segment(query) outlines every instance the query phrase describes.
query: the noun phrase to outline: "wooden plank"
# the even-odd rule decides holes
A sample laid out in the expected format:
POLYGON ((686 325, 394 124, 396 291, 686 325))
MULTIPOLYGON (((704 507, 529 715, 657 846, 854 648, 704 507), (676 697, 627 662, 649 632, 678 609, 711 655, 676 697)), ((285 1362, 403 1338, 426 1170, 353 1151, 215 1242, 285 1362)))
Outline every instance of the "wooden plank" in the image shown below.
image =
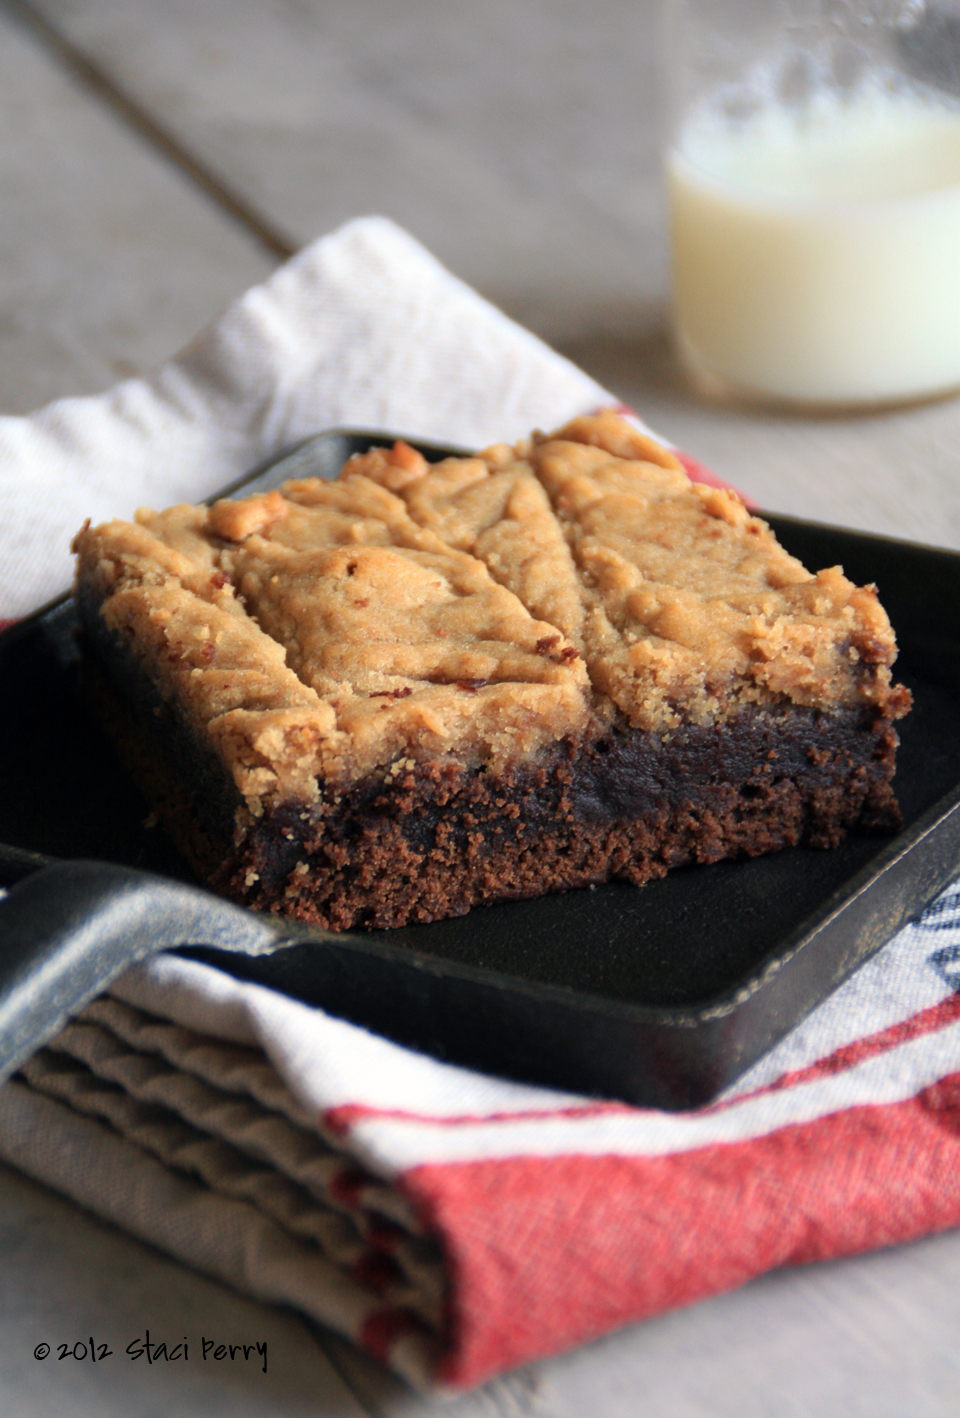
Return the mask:
POLYGON ((104 389, 124 376, 153 365, 177 349, 234 296, 269 272, 275 262, 255 238, 222 212, 54 64, 32 35, 0 10, 0 134, 0 182, 4 195, 0 242, 0 404, 5 412, 24 412, 55 397, 104 389))
POLYGON ((246 0, 32 0, 53 24, 150 110, 186 147, 281 228, 302 241, 364 211, 386 211, 419 236, 449 265, 640 409, 654 425, 772 509, 960 548, 960 405, 956 400, 898 413, 813 420, 714 408, 695 397, 675 368, 665 336, 667 297, 666 239, 657 158, 656 0, 609 0, 600 13, 573 0, 471 0, 422 0, 400 7, 373 0, 331 6, 319 0, 268 6, 246 0))
POLYGON ((374 0, 331 5, 322 0, 266 5, 251 0, 36 0, 35 8, 150 110, 181 143, 301 243, 353 215, 378 210, 401 222, 462 276, 550 339, 580 333, 586 323, 631 332, 663 285, 662 207, 657 176, 655 132, 647 119, 655 86, 655 0, 607 0, 602 15, 575 0, 538 0, 522 7, 505 0, 421 0, 398 7, 374 0))

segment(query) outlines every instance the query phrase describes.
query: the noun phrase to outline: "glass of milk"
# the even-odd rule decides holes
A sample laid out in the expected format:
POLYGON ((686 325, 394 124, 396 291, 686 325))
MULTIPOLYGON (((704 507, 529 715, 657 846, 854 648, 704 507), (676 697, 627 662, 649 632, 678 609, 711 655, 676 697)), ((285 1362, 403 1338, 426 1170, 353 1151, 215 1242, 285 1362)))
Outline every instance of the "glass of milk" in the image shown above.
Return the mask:
POLYGON ((728 394, 819 407, 868 406, 929 397, 960 389, 960 0, 666 0, 667 70, 670 78, 666 167, 670 203, 675 325, 683 358, 701 381, 728 394))

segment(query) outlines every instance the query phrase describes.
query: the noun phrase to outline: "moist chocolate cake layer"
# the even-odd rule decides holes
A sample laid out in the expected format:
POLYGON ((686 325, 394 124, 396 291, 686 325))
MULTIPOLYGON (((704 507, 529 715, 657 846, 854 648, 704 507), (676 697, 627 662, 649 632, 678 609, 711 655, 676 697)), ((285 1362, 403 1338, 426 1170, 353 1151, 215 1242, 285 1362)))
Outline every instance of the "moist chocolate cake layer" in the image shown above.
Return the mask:
POLYGON ((591 745, 562 744, 548 766, 489 775, 440 762, 414 768, 398 785, 367 780, 342 800, 334 814, 308 825, 287 809, 252 824, 236 854, 223 863, 212 883, 245 903, 337 929, 387 927, 463 914, 476 905, 623 879, 639 886, 676 866, 760 854, 803 842, 822 847, 837 845, 852 825, 893 828, 900 817, 888 780, 897 738, 889 725, 863 727, 852 710, 829 721, 816 711, 778 723, 762 712, 746 711, 722 732, 688 725, 666 741, 642 734, 612 732, 591 745))
POLYGON ((480 904, 624 879, 639 886, 676 866, 760 854, 794 845, 835 846, 853 826, 893 831, 901 819, 890 784, 897 740, 892 724, 868 710, 746 709, 722 726, 686 725, 666 737, 616 727, 591 742, 563 741, 538 763, 496 773, 443 760, 414 765, 400 775, 370 774, 319 815, 296 804, 275 806, 254 817, 210 750, 166 707, 128 649, 114 646, 109 679, 89 661, 86 680, 94 707, 118 744, 126 765, 198 875, 237 901, 331 928, 386 927, 459 915, 480 904))

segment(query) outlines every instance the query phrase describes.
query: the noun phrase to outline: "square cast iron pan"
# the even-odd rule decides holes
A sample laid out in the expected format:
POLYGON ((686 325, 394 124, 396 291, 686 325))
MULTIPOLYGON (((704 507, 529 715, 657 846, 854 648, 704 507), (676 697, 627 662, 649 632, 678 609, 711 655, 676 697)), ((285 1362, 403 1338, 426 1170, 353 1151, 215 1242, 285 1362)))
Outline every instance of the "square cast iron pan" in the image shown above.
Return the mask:
MULTIPOLYGON (((896 786, 906 823, 895 838, 858 834, 830 852, 798 848, 755 860, 676 870, 640 890, 621 884, 475 909, 464 918, 390 931, 331 933, 257 915, 203 892, 160 831, 146 828, 147 809, 81 704, 75 608, 63 599, 0 636, 0 842, 0 877, 15 885, 0 906, 0 1065, 13 1066, 131 961, 164 947, 182 947, 239 977, 263 983, 438 1057, 513 1078, 675 1110, 706 1103, 778 1041, 939 892, 960 869, 960 554, 776 516, 768 519, 784 545, 813 569, 840 563, 855 582, 876 581, 902 647, 897 671, 914 692, 915 708, 902 725, 896 786)), ((334 476, 348 456, 388 437, 333 430, 227 491, 265 490, 292 476, 334 476)), ((450 451, 418 444, 433 459, 450 451)))

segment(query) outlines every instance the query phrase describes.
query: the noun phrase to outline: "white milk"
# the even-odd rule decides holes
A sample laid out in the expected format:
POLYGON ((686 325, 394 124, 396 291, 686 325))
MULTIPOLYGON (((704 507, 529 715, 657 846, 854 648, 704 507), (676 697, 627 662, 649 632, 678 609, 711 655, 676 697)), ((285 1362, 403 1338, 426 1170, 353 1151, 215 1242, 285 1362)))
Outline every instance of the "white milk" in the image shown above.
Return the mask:
POLYGON ((680 337, 694 363, 736 388, 785 399, 819 403, 860 403, 918 397, 960 386, 960 107, 877 89, 852 101, 824 100, 801 121, 773 104, 739 127, 702 116, 688 124, 668 161, 676 316, 680 337))

